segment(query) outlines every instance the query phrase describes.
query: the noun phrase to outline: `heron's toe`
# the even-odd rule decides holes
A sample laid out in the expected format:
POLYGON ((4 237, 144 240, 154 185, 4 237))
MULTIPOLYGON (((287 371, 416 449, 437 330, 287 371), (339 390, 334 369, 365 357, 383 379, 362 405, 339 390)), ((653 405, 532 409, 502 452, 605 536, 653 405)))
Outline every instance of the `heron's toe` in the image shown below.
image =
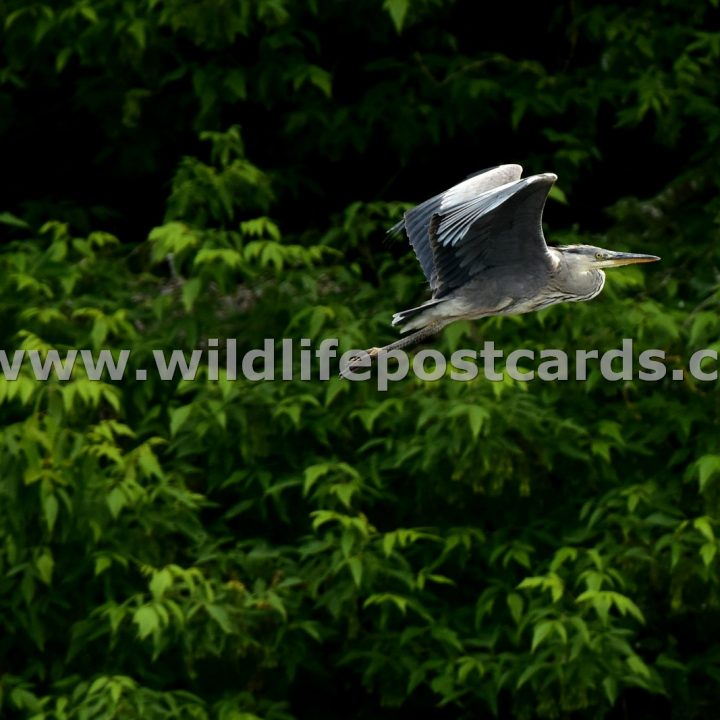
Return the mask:
MULTIPOLYGON (((340 376, 347 378, 349 373, 357 369, 367 369, 367 366, 362 361, 365 356, 357 355, 350 358, 345 370, 340 370, 340 376)), ((368 349, 365 351, 371 359, 376 357, 382 348, 374 347, 368 349)))

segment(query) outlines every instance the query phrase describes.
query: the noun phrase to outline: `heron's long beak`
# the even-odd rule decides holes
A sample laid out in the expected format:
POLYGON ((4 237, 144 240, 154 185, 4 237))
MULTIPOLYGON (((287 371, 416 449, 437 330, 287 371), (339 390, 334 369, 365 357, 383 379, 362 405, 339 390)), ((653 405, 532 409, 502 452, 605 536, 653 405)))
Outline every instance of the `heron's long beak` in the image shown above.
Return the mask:
POLYGON ((616 252, 611 257, 600 260, 597 264, 601 267, 617 267, 625 265, 655 262, 660 260, 661 258, 657 256, 646 254, 640 254, 616 252))

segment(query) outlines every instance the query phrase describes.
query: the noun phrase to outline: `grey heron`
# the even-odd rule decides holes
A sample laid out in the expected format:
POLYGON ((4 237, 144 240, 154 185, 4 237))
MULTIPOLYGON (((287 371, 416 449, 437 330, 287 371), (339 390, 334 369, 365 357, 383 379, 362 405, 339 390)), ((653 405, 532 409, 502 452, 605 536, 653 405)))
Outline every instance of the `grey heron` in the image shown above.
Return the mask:
POLYGON ((558 177, 550 172, 522 178, 522 166, 507 164, 482 171, 411 209, 390 232, 405 232, 432 290, 432 298, 419 306, 395 313, 392 323, 404 333, 416 331, 384 347, 368 349, 370 356, 409 346, 437 333, 455 320, 533 312, 557 303, 591 300, 601 292, 605 281, 604 268, 658 261, 658 256, 613 251, 588 245, 547 246, 542 229, 542 215, 547 195, 558 177))

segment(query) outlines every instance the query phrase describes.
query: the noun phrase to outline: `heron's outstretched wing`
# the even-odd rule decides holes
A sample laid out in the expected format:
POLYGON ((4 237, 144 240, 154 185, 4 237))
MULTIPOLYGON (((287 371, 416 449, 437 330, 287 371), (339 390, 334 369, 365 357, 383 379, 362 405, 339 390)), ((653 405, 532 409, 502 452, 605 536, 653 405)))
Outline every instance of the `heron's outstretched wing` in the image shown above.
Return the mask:
POLYGON ((433 216, 489 191, 519 179, 522 173, 522 167, 514 164, 506 164, 478 172, 462 182, 424 202, 407 212, 402 220, 389 231, 391 233, 400 231, 404 228, 424 273, 434 290, 432 277, 434 272, 433 248, 430 241, 429 230, 430 223, 433 216))
POLYGON ((430 244, 433 250, 434 274, 431 284, 434 297, 441 297, 466 283, 473 277, 492 267, 509 266, 533 276, 547 271, 552 263, 542 231, 542 213, 549 190, 557 178, 554 174, 548 173, 523 179, 463 201, 434 215, 429 228, 430 244))
POLYGON ((427 231, 432 260, 432 271, 429 278, 434 298, 441 298, 489 268, 506 266, 535 277, 548 271, 552 262, 542 231, 542 211, 549 191, 556 179, 555 175, 548 173, 515 181, 440 210, 433 215, 427 231))

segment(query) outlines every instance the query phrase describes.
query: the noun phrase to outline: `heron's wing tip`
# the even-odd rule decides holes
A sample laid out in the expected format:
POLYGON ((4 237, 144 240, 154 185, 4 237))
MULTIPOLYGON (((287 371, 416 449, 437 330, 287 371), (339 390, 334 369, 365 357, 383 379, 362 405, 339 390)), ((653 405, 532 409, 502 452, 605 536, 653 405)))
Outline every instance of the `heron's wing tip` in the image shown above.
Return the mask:
POLYGON ((541 173, 535 175, 529 176, 523 179, 528 183, 526 184, 542 183, 550 185, 554 184, 557 181, 558 177, 555 173, 541 173))
POLYGON ((405 219, 404 217, 386 231, 386 235, 391 236, 396 235, 402 232, 405 228, 405 219))

